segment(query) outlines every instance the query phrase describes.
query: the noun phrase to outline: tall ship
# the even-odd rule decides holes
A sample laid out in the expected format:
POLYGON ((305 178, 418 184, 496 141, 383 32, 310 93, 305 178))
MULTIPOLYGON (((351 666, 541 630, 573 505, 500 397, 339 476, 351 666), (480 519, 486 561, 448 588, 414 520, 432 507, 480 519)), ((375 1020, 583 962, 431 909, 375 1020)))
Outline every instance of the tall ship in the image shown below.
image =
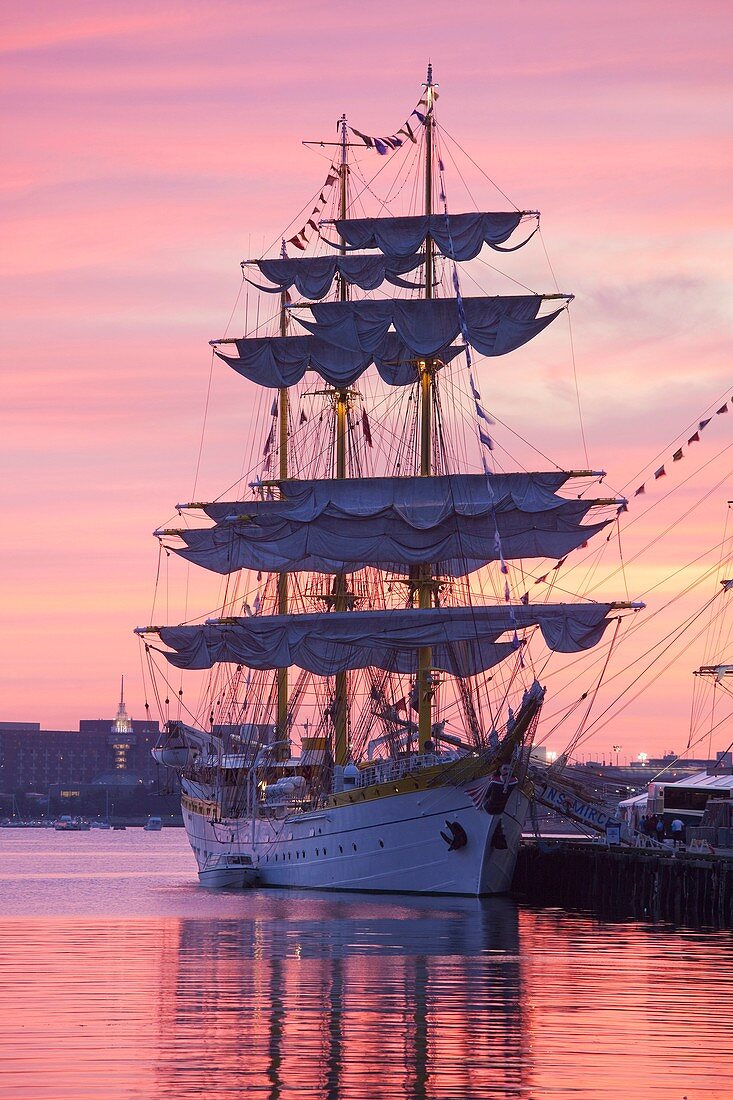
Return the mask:
POLYGON ((373 137, 339 119, 335 141, 316 143, 330 157, 328 174, 305 226, 265 256, 241 264, 247 288, 254 285, 269 319, 239 336, 211 340, 217 358, 241 376, 245 408, 262 458, 220 498, 176 505, 180 521, 155 532, 165 550, 224 578, 216 616, 138 628, 148 668, 170 698, 177 669, 199 680, 197 702, 178 688, 178 716, 167 721, 154 757, 180 776, 184 822, 204 884, 485 896, 509 889, 532 785, 529 759, 546 691, 535 671, 598 646, 607 628, 641 606, 627 602, 555 601, 547 585, 533 601, 527 571, 560 561, 611 524, 626 501, 602 494, 603 472, 584 469, 504 469, 494 449, 493 424, 480 389, 496 356, 516 356, 568 307, 573 295, 554 292, 475 295, 467 291, 469 264, 489 248, 495 260, 528 244, 539 226, 537 210, 452 211, 431 67, 420 100, 399 132, 373 137), (395 161, 388 194, 378 196, 382 165, 395 161))

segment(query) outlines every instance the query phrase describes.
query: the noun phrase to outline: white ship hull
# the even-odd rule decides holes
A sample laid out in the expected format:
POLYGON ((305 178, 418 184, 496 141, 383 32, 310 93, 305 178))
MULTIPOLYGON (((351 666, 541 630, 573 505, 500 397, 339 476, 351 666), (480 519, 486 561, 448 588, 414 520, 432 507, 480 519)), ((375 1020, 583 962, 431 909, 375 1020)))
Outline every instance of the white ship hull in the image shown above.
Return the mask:
POLYGON ((318 811, 291 813, 283 810, 258 818, 213 819, 208 804, 183 793, 183 817, 202 881, 214 885, 246 885, 246 877, 236 863, 243 858, 251 862, 258 885, 304 889, 479 896, 505 893, 510 888, 527 804, 525 796, 515 790, 503 814, 489 814, 478 808, 464 791, 450 785, 382 797, 360 804, 330 807, 318 811), (465 844, 451 851, 441 832, 451 835, 447 822, 457 822, 465 833, 465 844))

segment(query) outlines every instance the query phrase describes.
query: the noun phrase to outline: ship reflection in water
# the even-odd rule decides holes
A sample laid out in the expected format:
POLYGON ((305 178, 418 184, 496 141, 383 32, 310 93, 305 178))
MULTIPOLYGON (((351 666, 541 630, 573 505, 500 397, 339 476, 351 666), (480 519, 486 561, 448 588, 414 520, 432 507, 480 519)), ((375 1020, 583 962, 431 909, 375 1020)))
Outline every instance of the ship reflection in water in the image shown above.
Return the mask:
MULTIPOLYGON (((200 1025, 216 1039, 207 1077, 213 1096, 239 1096, 237 1089, 268 1090, 273 1097, 418 1097, 455 1095, 459 1085, 468 1095, 485 1096, 498 1088, 510 1096, 525 1094, 517 909, 507 901, 398 902, 363 899, 341 901, 300 898, 263 899, 261 915, 238 924, 185 922, 181 928, 175 1033, 190 1021, 192 1043, 200 1025), (200 1015, 191 1016, 186 994, 201 981, 201 959, 214 981, 200 996, 200 1015)), ((173 1092, 186 1093, 188 1070, 171 1073, 173 1092)))
POLYGON ((48 872, 63 853, 43 838, 47 850, 33 852, 36 863, 0 857, 0 885, 7 901, 0 923, 0 1056, 0 1097, 48 1100, 229 1100, 250 1096, 276 1100, 355 1100, 359 1098, 495 1098, 617 1100, 620 1096, 698 1100, 733 1095, 733 1027, 726 999, 733 973, 733 944, 727 934, 675 931, 633 923, 607 924, 582 916, 522 910, 506 899, 397 899, 255 891, 214 895, 187 884, 188 865, 163 868, 186 838, 155 838, 137 830, 111 838, 55 836, 73 870, 48 872))

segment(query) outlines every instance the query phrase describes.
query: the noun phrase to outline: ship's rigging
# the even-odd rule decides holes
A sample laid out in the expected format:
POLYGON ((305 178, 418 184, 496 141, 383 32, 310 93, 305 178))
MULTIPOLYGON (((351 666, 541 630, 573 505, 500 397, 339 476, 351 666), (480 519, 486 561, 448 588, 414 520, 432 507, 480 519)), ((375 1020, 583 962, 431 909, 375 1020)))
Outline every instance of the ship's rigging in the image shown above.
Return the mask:
MULTIPOLYGON (((537 211, 449 212, 443 164, 436 150, 435 90, 429 68, 415 145, 422 157, 422 209, 402 216, 352 217, 347 116, 339 118, 337 152, 327 179, 333 182, 337 208, 291 240, 300 252, 314 235, 325 253, 291 257, 283 240, 279 257, 246 261, 242 270, 278 302, 272 333, 212 339, 217 358, 273 397, 260 467, 235 486, 235 497, 177 505, 184 522, 155 532, 168 551, 226 578, 220 612, 199 622, 141 628, 148 655, 159 649, 176 669, 209 672, 205 704, 183 738, 195 742, 201 789, 226 790, 227 813, 255 812, 261 769, 287 769, 276 782, 304 780, 310 809, 337 793, 343 769, 376 757, 399 762, 401 778, 446 753, 471 758, 470 772, 521 758, 524 735, 536 727, 542 695, 534 681, 533 650, 577 655, 597 645, 610 624, 641 605, 626 601, 532 600, 523 587, 524 560, 562 560, 613 521, 626 501, 591 491, 603 471, 550 469, 501 472, 493 455, 492 420, 482 401, 474 354, 494 359, 518 350, 540 335, 573 299, 565 292, 464 295, 459 267, 488 247, 502 253, 524 247, 540 222, 537 211), (300 723, 300 764, 291 763, 296 720, 300 723)), ((397 149, 397 135, 373 141, 397 149)))

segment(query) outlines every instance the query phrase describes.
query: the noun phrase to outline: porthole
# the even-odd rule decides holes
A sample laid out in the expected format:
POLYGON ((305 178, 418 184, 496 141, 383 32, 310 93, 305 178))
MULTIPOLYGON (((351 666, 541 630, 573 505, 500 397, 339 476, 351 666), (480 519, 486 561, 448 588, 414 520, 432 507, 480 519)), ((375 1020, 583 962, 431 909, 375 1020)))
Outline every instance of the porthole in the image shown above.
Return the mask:
POLYGON ((355 852, 357 851, 357 847, 355 843, 351 845, 353 846, 352 847, 355 852))
POLYGON ((384 843, 380 838, 379 843, 380 848, 384 848, 384 843))
POLYGON ((343 848, 340 844, 339 846, 339 851, 342 855, 343 853, 343 848))

